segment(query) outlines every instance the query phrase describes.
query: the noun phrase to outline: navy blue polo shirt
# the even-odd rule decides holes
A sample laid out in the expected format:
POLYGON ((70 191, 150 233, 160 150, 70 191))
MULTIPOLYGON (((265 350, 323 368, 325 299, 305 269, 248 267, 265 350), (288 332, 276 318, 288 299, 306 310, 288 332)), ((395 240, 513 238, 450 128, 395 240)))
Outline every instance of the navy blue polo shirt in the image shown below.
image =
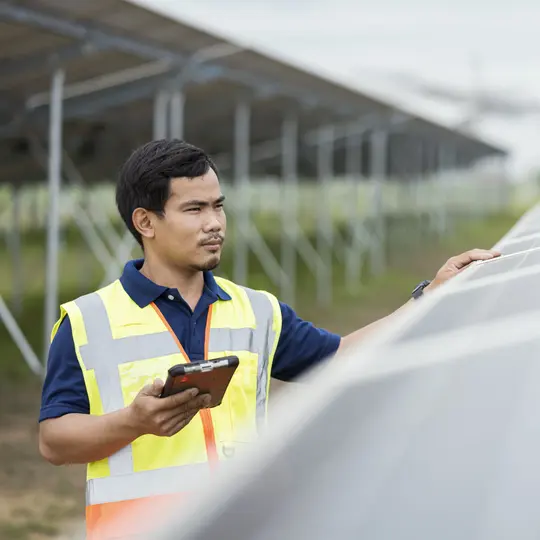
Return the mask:
MULTIPOLYGON (((126 292, 140 308, 155 302, 181 343, 191 361, 204 360, 204 342, 206 323, 209 306, 218 300, 230 301, 231 297, 217 284, 211 272, 205 272, 203 293, 193 312, 189 306, 182 298, 177 290, 157 285, 139 272, 143 260, 127 262, 120 280, 126 292)), ((39 421, 72 413, 89 414, 89 402, 82 372, 76 356, 70 321, 67 315, 62 322, 50 346, 46 377, 44 383, 39 421)), ((335 353, 340 345, 340 337, 299 318, 291 307, 280 302, 282 317, 282 329, 275 355, 271 374, 274 378, 286 381, 292 380, 311 367, 335 353)))

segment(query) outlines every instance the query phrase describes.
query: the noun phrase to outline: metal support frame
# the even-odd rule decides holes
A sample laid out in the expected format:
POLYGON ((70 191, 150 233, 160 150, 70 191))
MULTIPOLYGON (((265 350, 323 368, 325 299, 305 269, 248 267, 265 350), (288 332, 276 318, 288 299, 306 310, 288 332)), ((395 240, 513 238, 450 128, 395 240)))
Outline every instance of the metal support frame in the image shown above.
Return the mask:
POLYGON ((166 138, 168 134, 168 114, 170 99, 170 92, 161 88, 155 95, 154 100, 153 123, 153 139, 157 140, 166 138))
POLYGON ((2 320, 28 366, 37 375, 42 376, 45 370, 41 362, 26 339, 24 335, 1 295, 0 296, 0 320, 2 320))
POLYGON ((24 288, 23 285, 23 269, 21 245, 21 187, 18 185, 13 185, 11 190, 12 194, 12 224, 11 231, 9 235, 9 244, 12 262, 12 279, 11 302, 13 313, 18 316, 22 313, 24 288))
POLYGON ((321 304, 327 306, 331 304, 332 298, 333 245, 334 237, 334 226, 332 216, 332 211, 330 191, 330 185, 333 177, 334 131, 333 126, 329 126, 320 129, 317 151, 317 173, 320 190, 320 197, 323 202, 319 213, 317 217, 317 249, 325 265, 325 283, 319 283, 318 299, 321 304))
POLYGON ((234 182, 237 189, 234 242, 235 242, 234 279, 239 284, 246 284, 248 275, 249 257, 249 249, 246 237, 248 233, 250 224, 249 199, 250 195, 249 191, 250 183, 250 125, 251 113, 250 104, 246 101, 239 101, 236 106, 234 120, 234 182))
POLYGON ((386 227, 383 203, 383 191, 384 183, 387 173, 387 165, 388 135, 387 131, 381 130, 376 130, 371 135, 371 166, 373 193, 372 204, 373 233, 371 237, 371 269, 373 274, 377 275, 383 272, 386 266, 385 253, 386 227))
POLYGON ((299 143, 298 136, 298 115, 289 113, 285 117, 282 124, 282 138, 281 142, 282 160, 282 175, 283 181, 281 185, 282 199, 282 227, 281 262, 284 273, 288 276, 289 281, 282 294, 288 303, 293 304, 296 299, 297 255, 305 262, 308 268, 316 278, 318 295, 319 299, 327 286, 327 275, 326 266, 320 254, 306 236, 300 225, 298 213, 298 147, 299 143))
POLYGON ((184 135, 184 118, 185 96, 182 89, 176 89, 171 93, 170 110, 170 138, 183 139, 184 135))
POLYGON ((234 241, 235 251, 233 273, 234 279, 238 284, 247 284, 249 268, 250 249, 262 264, 268 277, 282 290, 288 287, 289 278, 283 270, 276 258, 255 225, 251 222, 250 207, 250 131, 251 109, 247 100, 238 101, 235 112, 234 132, 235 164, 235 178, 236 196, 234 212, 234 241))
POLYGON ((0 5, 0 19, 8 20, 36 27, 63 36, 95 44, 99 46, 106 46, 127 53, 151 59, 166 59, 170 61, 181 61, 183 56, 166 48, 136 40, 126 36, 120 36, 112 33, 95 25, 90 25, 60 18, 59 13, 51 14, 30 8, 3 2, 0 5))
MULTIPOLYGON (((131 38, 127 35, 117 34, 107 27, 68 19, 61 17, 60 12, 47 12, 9 2, 0 2, 0 20, 12 21, 31 26, 79 41, 72 50, 70 45, 64 49, 59 49, 56 56, 58 62, 78 54, 77 48, 81 47, 82 53, 86 50, 112 49, 138 56, 142 59, 164 62, 170 66, 170 72, 164 76, 172 76, 190 59, 174 50, 160 45, 149 40, 131 38)), ((320 105, 329 106, 334 109, 347 109, 347 114, 355 115, 356 99, 352 95, 350 102, 340 102, 323 92, 316 96, 309 96, 305 88, 286 85, 281 82, 256 75, 248 74, 240 70, 235 70, 223 65, 214 64, 207 66, 196 75, 202 79, 219 77, 226 78, 257 90, 266 89, 295 99, 302 103, 306 103, 318 101, 320 105)), ((86 115, 89 111, 95 113, 111 104, 104 101, 101 105, 101 109, 87 103, 82 105, 73 115, 86 115)), ((138 99, 145 96, 116 95, 111 97, 114 103, 125 103, 131 99, 138 99)), ((22 120, 20 116, 14 122, 1 131, 8 134, 13 132, 22 120)), ((478 141, 473 141, 482 149, 491 153, 498 153, 499 151, 478 141)), ((148 88, 149 95, 153 93, 163 84, 156 80, 153 86, 148 88)), ((133 90, 135 83, 126 85, 122 92, 133 90)), ((216 47, 231 46, 231 44, 220 44, 216 47)), ((35 65, 37 56, 29 62, 35 65)), ((66 119, 69 107, 66 107, 66 119)))
POLYGON ((48 180, 49 207, 48 214, 47 246, 46 261, 46 284, 44 322, 44 357, 45 361, 48 353, 50 338, 50 333, 56 320, 58 309, 58 288, 60 216, 61 175, 62 165, 62 118, 63 90, 65 75, 63 69, 57 69, 52 76, 51 87, 51 94, 52 98, 50 112, 48 180))
MULTIPOLYGON (((110 48, 136 55, 146 60, 157 61, 165 67, 156 73, 173 79, 183 67, 192 63, 196 65, 201 64, 200 57, 205 63, 231 54, 230 50, 223 52, 224 48, 233 49, 233 54, 242 48, 225 42, 205 48, 209 52, 195 58, 195 62, 191 62, 191 58, 172 50, 154 43, 111 33, 110 29, 102 28, 95 24, 91 25, 60 18, 58 14, 52 15, 31 8, 2 3, 0 7, 0 18, 30 25, 103 48, 110 48)), ((247 86, 255 90, 273 91, 304 102, 306 95, 306 89, 287 85, 259 75, 254 75, 219 64, 207 64, 204 68, 193 70, 189 79, 194 80, 200 77, 204 80, 211 78, 224 78, 247 86)), ((123 91, 133 91, 137 85, 134 81, 143 78, 139 73, 123 91)), ((324 98, 325 103, 333 107, 346 107, 345 103, 337 103, 331 98, 324 98)), ((156 80, 153 87, 148 88, 148 92, 153 93, 163 85, 163 80, 156 80)), ((88 81, 88 93, 96 86, 94 81, 88 81)), ((95 109, 86 105, 81 108, 83 115, 88 108, 95 109)), ((353 97, 348 111, 352 112, 354 108, 353 97)), ((121 102, 129 101, 127 96, 122 96, 121 102)), ((118 102, 118 96, 113 96, 113 101, 118 102)), ((157 74, 151 73, 151 77, 157 74)), ((135 99, 142 97, 138 95, 135 99)))
MULTIPOLYGON (((334 139, 333 141, 334 149, 341 147, 340 144, 346 143, 350 132, 360 129, 363 132, 376 129, 385 129, 394 132, 399 132, 406 127, 406 123, 402 117, 398 116, 393 119, 385 116, 379 117, 372 115, 362 116, 354 120, 349 120, 337 124, 332 123, 334 139)), ((282 143, 281 139, 271 139, 252 146, 251 153, 251 161, 254 162, 267 160, 277 158, 281 155, 282 147, 282 143)), ((329 126, 320 126, 303 134, 301 139, 302 145, 318 147, 321 129, 329 126)), ((221 169, 225 170, 233 167, 233 157, 227 153, 214 155, 214 160, 221 169)))
MULTIPOLYGON (((116 230, 110 218, 99 205, 96 213, 96 208, 92 207, 87 210, 81 205, 81 209, 87 216, 91 224, 101 235, 110 252, 114 254, 120 245, 122 238, 116 230)), ((64 149, 63 156, 63 169, 64 177, 71 185, 83 188, 86 186, 86 182, 77 168, 74 162, 64 149)))
MULTIPOLYGON (((123 240, 114 228, 107 215, 102 214, 100 219, 94 219, 89 210, 77 201, 72 210, 72 217, 88 246, 104 270, 104 278, 101 284, 103 286, 111 282, 121 272, 123 259, 121 260, 123 240)), ((85 184, 84 180, 68 154, 64 150, 62 164, 62 177, 72 185, 83 188, 85 184)), ((37 162, 45 168, 47 163, 47 155, 37 136, 33 133, 31 137, 31 150, 37 162)))
POLYGON ((350 238, 350 246, 346 253, 345 262, 345 281, 347 290, 351 294, 357 294, 360 289, 361 271, 364 251, 368 242, 363 218, 360 214, 359 187, 362 168, 362 145, 364 126, 360 125, 351 125, 347 139, 346 152, 346 173, 349 185, 350 198, 348 207, 349 213, 348 225, 350 238))
POLYGON ((282 292, 282 296, 289 304, 294 305, 296 293, 295 288, 297 276, 297 257, 296 244, 298 224, 298 176, 297 172, 298 158, 298 116, 290 114, 283 120, 282 127, 282 206, 282 218, 281 265, 289 279, 288 286, 282 292))
MULTIPOLYGON (((51 51, 35 53, 14 59, 8 59, 0 61, 0 76, 5 79, 17 76, 24 73, 49 70, 62 64, 76 59, 82 56, 85 56, 109 49, 107 46, 86 42, 78 42, 51 51)), ((0 19, 1 17, 2 7, 0 7, 0 19)))
MULTIPOLYGON (((447 235, 451 228, 451 199, 450 195, 451 189, 451 175, 444 175, 441 180, 441 197, 442 211, 440 229, 447 235)), ((439 170, 452 172, 455 168, 455 151, 454 146, 448 143, 440 145, 439 150, 439 170)))

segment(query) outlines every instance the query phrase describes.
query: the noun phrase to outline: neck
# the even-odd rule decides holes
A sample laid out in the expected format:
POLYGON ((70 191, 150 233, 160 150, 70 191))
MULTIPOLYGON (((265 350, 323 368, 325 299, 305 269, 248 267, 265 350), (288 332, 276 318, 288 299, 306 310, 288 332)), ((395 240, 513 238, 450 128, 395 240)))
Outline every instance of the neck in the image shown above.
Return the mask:
POLYGON ((169 265, 160 260, 150 255, 145 257, 144 262, 140 272, 149 279, 158 285, 173 289, 177 289, 184 300, 194 309, 203 292, 204 284, 204 276, 202 271, 180 269, 176 266, 169 265))

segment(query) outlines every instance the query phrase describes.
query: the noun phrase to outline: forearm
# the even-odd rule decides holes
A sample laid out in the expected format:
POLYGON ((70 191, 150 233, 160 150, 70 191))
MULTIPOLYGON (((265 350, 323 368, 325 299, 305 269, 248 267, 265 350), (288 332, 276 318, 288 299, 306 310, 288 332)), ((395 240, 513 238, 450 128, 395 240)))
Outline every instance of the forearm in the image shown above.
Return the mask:
POLYGON ((108 457, 129 444, 140 435, 131 419, 130 412, 128 408, 101 416, 95 416, 87 414, 69 414, 59 418, 46 420, 40 424, 40 451, 44 458, 56 465, 75 463, 83 464, 100 460, 108 457))

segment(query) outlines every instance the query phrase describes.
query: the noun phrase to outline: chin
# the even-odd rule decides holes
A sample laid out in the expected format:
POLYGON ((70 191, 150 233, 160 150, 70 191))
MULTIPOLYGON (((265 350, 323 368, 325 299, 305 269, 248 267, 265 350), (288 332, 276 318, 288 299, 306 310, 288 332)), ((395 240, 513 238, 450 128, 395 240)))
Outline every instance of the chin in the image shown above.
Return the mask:
POLYGON ((211 271, 218 267, 220 263, 220 258, 219 256, 215 256, 211 258, 194 266, 198 271, 211 271))

